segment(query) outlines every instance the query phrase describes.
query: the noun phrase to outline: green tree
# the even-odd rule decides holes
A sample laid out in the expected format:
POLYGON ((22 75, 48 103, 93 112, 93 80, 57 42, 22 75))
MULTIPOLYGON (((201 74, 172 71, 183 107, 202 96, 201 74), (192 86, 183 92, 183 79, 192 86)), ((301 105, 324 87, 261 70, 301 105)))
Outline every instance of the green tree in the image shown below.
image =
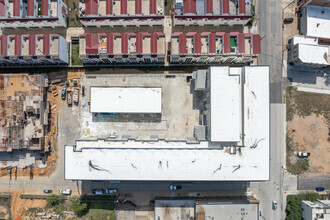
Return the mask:
POLYGON ((46 199, 48 208, 49 207, 53 207, 64 202, 65 199, 63 195, 58 195, 53 194, 49 195, 46 199))
POLYGON ((316 193, 311 193, 313 194, 295 195, 289 195, 287 198, 287 206, 286 210, 287 214, 287 220, 294 220, 301 219, 302 210, 301 209, 301 203, 303 200, 314 201, 315 201, 322 198, 321 197, 320 195, 316 193))
POLYGON ((88 209, 87 203, 80 203, 76 200, 72 200, 71 205, 71 207, 70 207, 73 212, 74 212, 79 216, 86 213, 88 209))

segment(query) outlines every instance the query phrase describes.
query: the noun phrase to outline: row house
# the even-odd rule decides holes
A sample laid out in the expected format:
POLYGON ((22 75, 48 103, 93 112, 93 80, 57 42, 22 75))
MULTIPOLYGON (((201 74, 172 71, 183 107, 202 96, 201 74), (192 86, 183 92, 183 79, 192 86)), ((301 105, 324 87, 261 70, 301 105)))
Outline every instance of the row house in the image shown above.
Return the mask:
POLYGON ((24 27, 26 28, 37 27, 41 28, 46 27, 67 27, 66 6, 63 0, 0 0, 0 28, 15 28, 24 27))
POLYGON ((241 0, 234 0, 236 1, 228 0, 175 0, 174 5, 174 25, 182 25, 186 26, 193 25, 197 25, 201 26, 208 25, 212 25, 216 26, 221 25, 244 25, 248 23, 252 16, 252 5, 249 1, 241 0))
POLYGON ((260 53, 260 37, 258 34, 242 33, 235 32, 227 33, 220 32, 212 33, 208 32, 198 33, 193 32, 185 33, 177 32, 179 33, 173 33, 171 37, 170 58, 170 63, 185 63, 189 64, 193 63, 202 64, 214 63, 231 64, 229 63, 246 64, 252 62, 260 53))
POLYGON ((165 59, 165 34, 156 32, 154 33, 122 33, 124 34, 116 33, 96 33, 98 34, 90 33, 80 35, 79 42, 79 49, 80 59, 83 61, 84 65, 109 65, 144 64, 155 64, 164 63, 165 59))
POLYGON ((30 66, 63 65, 68 65, 68 45, 66 41, 62 36, 55 34, 37 34, 35 35, 0 35, 0 65, 9 67, 14 66, 30 66))
POLYGON ((118 26, 162 26, 164 21, 164 0, 79 0, 79 18, 84 26, 111 26, 109 27, 118 26))

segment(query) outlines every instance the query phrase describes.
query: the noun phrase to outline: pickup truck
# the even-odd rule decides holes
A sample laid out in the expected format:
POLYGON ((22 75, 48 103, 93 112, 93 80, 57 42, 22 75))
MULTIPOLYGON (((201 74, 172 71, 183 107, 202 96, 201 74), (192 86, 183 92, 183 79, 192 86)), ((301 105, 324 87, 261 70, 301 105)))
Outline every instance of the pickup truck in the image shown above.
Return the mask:
POLYGON ((60 194, 65 195, 71 195, 72 190, 70 189, 60 189, 60 194))
POLYGON ((305 158, 306 158, 310 156, 310 153, 308 152, 298 152, 297 156, 298 154, 298 157, 305 158))

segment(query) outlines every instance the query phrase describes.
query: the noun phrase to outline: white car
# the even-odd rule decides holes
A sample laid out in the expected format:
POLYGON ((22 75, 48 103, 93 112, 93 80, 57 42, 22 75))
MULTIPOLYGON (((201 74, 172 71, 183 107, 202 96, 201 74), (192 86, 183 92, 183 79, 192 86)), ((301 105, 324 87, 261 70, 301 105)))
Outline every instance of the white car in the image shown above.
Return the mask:
POLYGON ((71 195, 72 190, 70 189, 60 189, 60 193, 63 195, 71 195))

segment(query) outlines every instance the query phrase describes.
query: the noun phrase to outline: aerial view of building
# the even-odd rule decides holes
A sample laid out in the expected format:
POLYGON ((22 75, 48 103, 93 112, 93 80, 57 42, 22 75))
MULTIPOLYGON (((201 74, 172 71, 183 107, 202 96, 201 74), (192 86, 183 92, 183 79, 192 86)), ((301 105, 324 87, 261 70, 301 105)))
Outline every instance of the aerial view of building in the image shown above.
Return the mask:
POLYGON ((29 28, 36 27, 40 28, 49 27, 66 27, 67 23, 66 9, 66 5, 63 0, 5 0, 0 0, 0 28, 17 28, 22 27, 29 28))
POLYGON ((48 127, 49 102, 45 99, 46 89, 44 88, 48 87, 48 80, 46 75, 37 75, 29 76, 28 74, 12 75, 6 74, 4 75, 0 75, 1 113, 1 119, 0 136, 2 141, 1 144, 0 151, 10 151, 23 149, 36 150, 46 150, 48 143, 47 131, 48 127))
POLYGON ((0 219, 165 220, 312 220, 329 218, 330 174, 330 132, 330 0, 83 0, 0 0, 0 219))
POLYGON ((236 32, 228 33, 218 32, 214 33, 206 32, 200 33, 192 32, 184 33, 180 32, 171 34, 171 54, 170 63, 221 63, 225 64, 232 63, 251 63, 260 53, 260 36, 256 34, 245 34, 236 32))
POLYGON ((102 33, 98 34, 89 33, 80 35, 79 42, 79 55, 84 64, 90 65, 105 64, 103 65, 112 64, 140 64, 165 63, 165 34, 156 32, 157 33, 110 33, 106 34, 102 33))
POLYGON ((200 26, 209 25, 243 25, 247 24, 252 16, 252 6, 251 1, 239 0, 235 1, 229 0, 174 0, 174 24, 187 26, 188 25, 202 25, 200 26))
POLYGON ((40 34, 32 35, 29 34, 25 35, 0 35, 0 65, 5 66, 33 66, 56 65, 68 65, 68 48, 67 41, 61 36, 57 34, 40 34))
POLYGON ((79 0, 79 18, 84 26, 126 26, 130 25, 137 26, 162 26, 164 18, 164 0, 79 0))

